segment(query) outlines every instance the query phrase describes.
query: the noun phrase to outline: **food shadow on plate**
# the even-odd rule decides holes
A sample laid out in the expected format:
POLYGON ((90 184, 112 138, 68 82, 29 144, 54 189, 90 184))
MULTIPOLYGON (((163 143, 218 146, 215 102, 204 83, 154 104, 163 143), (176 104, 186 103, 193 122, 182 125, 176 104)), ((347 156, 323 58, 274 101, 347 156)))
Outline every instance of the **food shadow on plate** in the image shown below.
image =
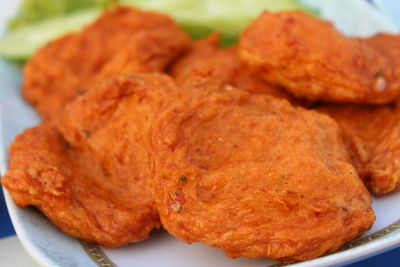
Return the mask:
POLYGON ((224 252, 201 243, 194 243, 190 245, 186 244, 170 234, 164 229, 160 229, 151 231, 150 237, 146 240, 138 243, 134 243, 124 247, 111 249, 103 248, 102 249, 112 262, 118 266, 132 266, 146 263, 147 266, 177 267, 192 266, 190 267, 213 266, 250 266, 269 266, 280 262, 265 258, 252 259, 244 258, 232 259, 224 255, 224 252), (196 258, 196 262, 192 261, 196 258))

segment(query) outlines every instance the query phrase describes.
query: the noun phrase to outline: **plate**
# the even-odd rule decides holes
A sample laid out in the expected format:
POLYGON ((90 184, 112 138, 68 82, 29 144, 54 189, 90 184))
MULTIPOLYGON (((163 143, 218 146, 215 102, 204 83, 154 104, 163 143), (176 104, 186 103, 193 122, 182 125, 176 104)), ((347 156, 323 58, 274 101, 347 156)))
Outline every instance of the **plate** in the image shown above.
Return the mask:
MULTIPOLYGON (((283 266, 279 262, 267 259, 251 259, 241 258, 234 260, 225 256, 223 252, 199 243, 188 245, 183 243, 163 230, 153 231, 149 239, 145 241, 114 249, 108 249, 72 238, 59 230, 34 208, 21 209, 15 205, 6 191, 5 194, 7 206, 16 232, 21 242, 27 251, 40 266, 122 266, 160 266, 164 267, 203 266, 283 266)), ((339 252, 306 262, 293 264, 295 266, 321 266, 342 265, 400 246, 400 192, 377 199, 373 197, 373 205, 377 218, 373 227, 360 238, 344 246, 339 252)), ((21 79, 20 67, 0 59, 0 103, 1 121, 0 128, 2 135, 0 139, 0 153, 1 173, 5 173, 7 166, 8 148, 17 133, 21 132, 26 128, 37 124, 39 120, 33 109, 22 100, 19 94, 21 79)), ((379 31, 394 31, 394 26, 363 2, 351 0, 323 1, 302 0, 319 9, 323 16, 335 22, 335 25, 347 34, 363 36, 379 31), (340 12, 345 7, 346 12, 340 12)), ((3 12, 11 14, 16 10, 16 1, 3 1, 0 5, 0 27, 4 28, 7 15, 3 12)))

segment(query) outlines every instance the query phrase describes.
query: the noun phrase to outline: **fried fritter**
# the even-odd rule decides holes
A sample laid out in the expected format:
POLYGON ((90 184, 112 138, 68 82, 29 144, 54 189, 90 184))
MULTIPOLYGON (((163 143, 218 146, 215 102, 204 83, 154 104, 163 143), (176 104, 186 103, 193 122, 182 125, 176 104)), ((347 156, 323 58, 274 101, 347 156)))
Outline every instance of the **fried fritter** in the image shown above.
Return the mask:
POLYGON ((227 85, 231 85, 251 92, 269 94, 283 98, 290 98, 290 95, 280 88, 272 86, 265 82, 262 78, 260 74, 252 70, 245 64, 241 61, 237 53, 237 47, 219 48, 219 34, 212 34, 212 35, 194 42, 185 54, 171 66, 170 74, 174 77, 178 84, 187 84, 197 77, 204 77, 218 79, 222 81, 227 85))
POLYGON ((383 103, 388 103, 400 97, 400 35, 380 34, 366 39, 345 37, 341 34, 328 22, 323 21, 298 11, 274 13, 265 12, 257 19, 240 35, 239 50, 242 60, 261 71, 265 80, 273 84, 281 85, 296 96, 312 100, 320 100, 330 102, 370 103, 376 104, 383 103))
POLYGON ((374 220, 370 196, 349 159, 338 127, 334 120, 323 114, 291 106, 288 102, 271 96, 253 94, 227 86, 220 90, 209 90, 198 85, 201 92, 189 102, 174 105, 159 118, 153 132, 155 186, 157 205, 163 226, 171 233, 186 242, 202 242, 223 250, 231 257, 266 257, 282 260, 307 260, 335 250, 371 227, 374 220))
POLYGON ((51 119, 58 115, 65 105, 99 81, 113 78, 117 75, 147 72, 163 71, 167 64, 171 61, 188 45, 189 39, 187 34, 175 24, 173 20, 166 16, 156 13, 140 11, 132 8, 120 7, 113 10, 107 11, 100 18, 80 32, 67 35, 51 43, 39 51, 24 67, 24 79, 22 88, 24 97, 37 108, 38 112, 46 119, 51 119))
POLYGON ((350 154, 355 166, 369 189, 377 196, 400 190, 400 121, 400 110, 398 105, 384 105, 380 106, 347 104, 348 105, 325 105, 317 108, 317 110, 327 114, 336 120, 343 130, 350 154))
POLYGON ((213 59, 220 49, 219 45, 220 39, 220 33, 213 33, 206 37, 192 42, 190 46, 186 50, 172 65, 168 73, 179 83, 183 83, 187 78, 194 71, 198 68, 197 65, 202 62, 213 59))
POLYGON ((174 99, 177 91, 171 79, 166 76, 154 74, 123 77, 106 82, 69 104, 62 113, 60 121, 50 123, 46 122, 37 127, 27 130, 16 139, 11 148, 11 159, 8 173, 2 179, 2 183, 10 193, 16 204, 22 207, 30 205, 36 206, 56 225, 69 234, 87 241, 95 242, 108 247, 114 247, 145 239, 150 231, 160 225, 158 213, 156 209, 151 181, 152 176, 149 169, 150 145, 150 127, 155 117, 165 105, 174 99))

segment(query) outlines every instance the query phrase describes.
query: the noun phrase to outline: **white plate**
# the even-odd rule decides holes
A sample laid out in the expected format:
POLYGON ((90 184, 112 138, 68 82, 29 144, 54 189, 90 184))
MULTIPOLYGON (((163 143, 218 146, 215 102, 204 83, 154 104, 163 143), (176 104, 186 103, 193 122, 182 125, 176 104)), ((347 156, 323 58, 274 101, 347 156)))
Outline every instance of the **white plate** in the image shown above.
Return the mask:
MULTIPOLYGON (((247 259, 243 258, 234 260, 224 256, 223 252, 201 244, 186 245, 162 230, 153 232, 148 240, 121 248, 113 249, 107 249, 75 239, 64 234, 54 226, 43 216, 33 208, 22 209, 15 206, 9 195, 5 193, 8 209, 17 234, 26 250, 39 265, 46 266, 159 266, 165 267, 202 266, 269 266, 279 263, 268 259, 247 259)), ((310 261, 297 264, 295 266, 318 266, 339 265, 352 262, 395 247, 400 245, 400 193, 377 199, 373 198, 373 207, 376 213, 377 219, 372 229, 361 238, 347 245, 339 252, 310 261)), ((6 171, 7 154, 6 150, 16 134, 20 132, 25 128, 37 124, 39 119, 32 109, 20 98, 19 91, 21 75, 18 67, 4 61, 0 61, 0 104, 2 115, 0 146, 1 174, 6 171)), ((327 4, 318 6, 329 19, 340 22, 336 24, 345 32, 356 35, 364 35, 378 30, 393 31, 393 26, 361 3, 361 14, 359 1, 349 0, 336 0, 334 1, 320 1, 320 3, 330 3, 331 7, 326 10, 327 4), (345 13, 340 6, 346 5, 345 13), (332 2, 337 3, 332 8, 332 2)), ((9 2, 3 1, 0 5, 0 10, 13 10, 9 2)), ((0 13, 0 26, 4 27, 5 15, 0 13)), ((310 2, 318 2, 311 0, 303 0, 310 2)))

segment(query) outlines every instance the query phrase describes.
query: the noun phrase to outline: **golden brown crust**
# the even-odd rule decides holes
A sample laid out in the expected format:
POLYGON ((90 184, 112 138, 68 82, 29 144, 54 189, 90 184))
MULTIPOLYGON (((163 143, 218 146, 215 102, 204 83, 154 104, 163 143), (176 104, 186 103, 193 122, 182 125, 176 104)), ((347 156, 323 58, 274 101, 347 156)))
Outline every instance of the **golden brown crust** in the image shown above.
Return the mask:
POLYGON ((37 127, 29 129, 17 138, 10 151, 11 159, 9 171, 2 180, 2 184, 7 188, 16 203, 20 206, 32 205, 37 207, 59 227, 67 233, 90 242, 95 242, 108 247, 114 247, 145 239, 150 231, 160 225, 154 199, 149 165, 150 143, 149 145, 150 127, 155 117, 168 102, 173 100, 176 89, 171 79, 163 75, 154 74, 121 77, 104 83, 71 103, 64 111, 60 120, 56 125, 45 123, 37 127))
POLYGON ((171 68, 170 73, 179 84, 187 84, 197 77, 204 77, 222 80, 224 84, 229 85, 255 93, 261 93, 273 95, 282 98, 291 98, 290 95, 281 88, 275 87, 265 82, 259 73, 253 70, 243 62, 239 58, 236 47, 231 47, 223 48, 219 47, 219 34, 213 34, 205 38, 197 41, 192 44, 185 54, 174 63, 171 68))
POLYGON ((320 100, 332 102, 373 103, 388 103, 400 97, 400 35, 377 35, 373 37, 364 39, 344 37, 329 23, 312 17, 304 13, 296 11, 296 12, 264 13, 249 26, 241 35, 239 43, 240 54, 244 61, 262 71, 264 79, 271 83, 281 85, 296 96, 313 100, 320 100))
POLYGON ((36 206, 56 225, 66 233, 90 242, 94 242, 111 247, 120 246, 130 242, 142 240, 146 238, 151 229, 160 225, 157 212, 152 201, 146 199, 142 201, 134 198, 119 197, 112 191, 124 189, 117 185, 103 185, 108 178, 103 172, 102 167, 91 154, 68 147, 68 143, 54 127, 43 124, 37 127, 29 129, 17 137, 10 151, 11 157, 11 163, 7 175, 2 178, 2 184, 7 188, 16 204, 22 207, 30 205, 36 206))
POLYGON ((379 106, 346 104, 348 105, 326 105, 318 107, 317 110, 329 115, 336 120, 343 130, 348 146, 349 151, 355 166, 369 189, 377 196, 400 190, 400 166, 399 162, 400 154, 400 111, 398 105, 385 105, 379 106))
POLYGON ((38 112, 46 119, 55 118, 66 104, 101 80, 113 78, 117 75, 159 71, 163 71, 167 64, 171 61, 188 45, 189 39, 187 34, 175 24, 173 20, 166 16, 156 13, 140 11, 132 8, 120 7, 106 12, 98 19, 79 33, 69 34, 49 44, 43 48, 31 59, 27 63, 24 68, 23 94, 26 99, 37 108, 38 112))
POLYGON ((370 197, 347 155, 337 124, 331 118, 315 112, 293 107, 286 101, 263 95, 254 95, 235 89, 208 90, 198 85, 200 93, 188 103, 175 105, 158 120, 153 132, 154 160, 157 205, 163 225, 168 231, 186 242, 203 242, 223 250, 231 257, 268 257, 281 260, 307 260, 335 250, 371 227, 374 220, 370 197))

